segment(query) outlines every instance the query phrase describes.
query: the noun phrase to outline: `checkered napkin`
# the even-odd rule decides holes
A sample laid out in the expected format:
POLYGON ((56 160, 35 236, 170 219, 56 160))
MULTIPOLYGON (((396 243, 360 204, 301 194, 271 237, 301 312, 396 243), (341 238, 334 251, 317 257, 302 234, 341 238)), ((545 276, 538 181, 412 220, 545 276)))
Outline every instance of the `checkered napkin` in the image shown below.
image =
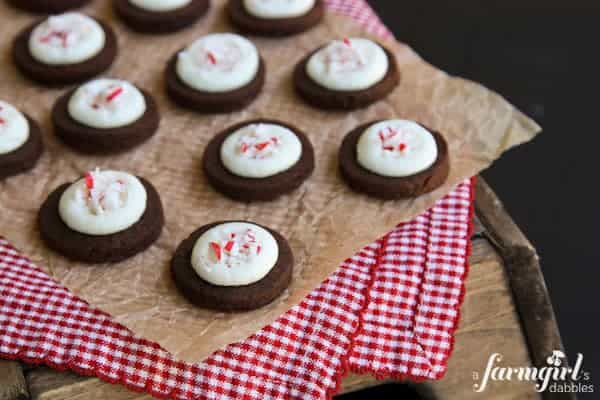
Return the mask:
MULTIPOLYGON (((7 241, 0 237, 0 357, 45 365, 61 370, 67 369, 166 399, 329 399, 338 389, 342 378, 349 372, 411 380, 437 379, 443 376, 452 348, 464 291, 471 228, 473 181, 465 181, 432 208, 410 222, 399 225, 396 229, 347 260, 325 281, 301 302, 273 323, 242 342, 232 344, 197 365, 179 361, 157 344, 136 336, 109 316, 75 296, 24 257, 7 241)), ((331 10, 353 17, 373 33, 384 37, 391 35, 364 0, 325 0, 331 10)))
POLYGON ((177 360, 157 344, 136 336, 105 313, 76 297, 23 256, 5 240, 0 237, 0 357, 47 365, 60 370, 69 369, 84 375, 93 375, 109 382, 122 384, 133 390, 147 392, 162 399, 328 399, 338 390, 341 379, 348 372, 417 380, 440 378, 445 372, 447 360, 451 352, 464 290, 471 229, 473 182, 465 181, 432 208, 410 222, 402 224, 385 236, 344 262, 339 269, 301 302, 273 323, 242 342, 232 344, 197 365, 177 360))

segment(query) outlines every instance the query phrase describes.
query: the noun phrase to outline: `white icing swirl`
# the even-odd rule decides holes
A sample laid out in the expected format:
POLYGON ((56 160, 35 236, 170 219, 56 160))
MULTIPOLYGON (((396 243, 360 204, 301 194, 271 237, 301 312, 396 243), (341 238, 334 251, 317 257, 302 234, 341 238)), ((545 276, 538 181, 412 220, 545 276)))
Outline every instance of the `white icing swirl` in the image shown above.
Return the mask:
POLYGON ((59 215, 66 225, 76 231, 90 235, 110 235, 127 229, 139 221, 146 209, 147 195, 145 188, 138 178, 128 173, 117 171, 101 171, 97 169, 88 173, 86 177, 74 183, 62 194, 59 204, 59 215))
POLYGON ((183 7, 189 4, 193 0, 129 0, 132 4, 142 9, 154 12, 165 12, 175 10, 183 7))
POLYGON ((364 168, 378 175, 389 177, 406 177, 423 171, 430 167, 437 159, 438 151, 435 139, 430 132, 415 122, 407 120, 387 120, 372 125, 362 134, 357 143, 357 161, 364 168))
POLYGON ((234 90, 244 86, 251 82, 257 74, 260 63, 260 58, 257 49, 253 43, 241 36, 229 33, 207 35, 197 40, 178 54, 176 69, 179 78, 187 85, 196 90, 207 92, 225 92, 234 90))
POLYGON ((72 95, 68 103, 68 112, 73 119, 82 124, 93 128, 104 129, 116 128, 128 125, 140 119, 146 111, 146 101, 141 91, 128 82, 122 80, 108 79, 97 79, 80 86, 72 95))
POLYGON ((29 39, 29 49, 32 56, 40 62, 51 65, 65 65, 83 62, 97 55, 104 47, 106 38, 105 33, 101 25, 93 19, 80 13, 71 12, 55 16, 51 16, 35 28, 32 32, 29 39))
POLYGON ((191 259, 192 266, 200 278, 212 284, 220 286, 242 286, 251 284, 259 281, 265 277, 275 265, 279 256, 279 249, 276 239, 265 229, 252 223, 232 222, 218 225, 208 230, 200 236, 193 249, 191 259))
POLYGON ((294 132, 281 125, 266 123, 259 123, 247 125, 230 134, 222 144, 220 153, 223 164, 232 173, 239 176, 249 178, 265 178, 279 173, 289 169, 300 160, 302 153, 302 144, 294 132))
POLYGON ((7 154, 16 150, 25 144, 29 138, 30 132, 29 123, 23 114, 12 105, 3 101, 0 101, 0 155, 7 154))
POLYGON ((265 19, 269 19, 290 18, 299 17, 306 14, 314 7, 316 0, 244 0, 244 6, 248 13, 257 17, 265 19))
POLYGON ((344 91, 350 91, 363 90, 373 86, 382 80, 388 72, 389 66, 389 59, 383 48, 373 41, 362 38, 353 38, 332 42, 312 55, 307 63, 306 70, 310 78, 318 84, 331 90, 344 91))

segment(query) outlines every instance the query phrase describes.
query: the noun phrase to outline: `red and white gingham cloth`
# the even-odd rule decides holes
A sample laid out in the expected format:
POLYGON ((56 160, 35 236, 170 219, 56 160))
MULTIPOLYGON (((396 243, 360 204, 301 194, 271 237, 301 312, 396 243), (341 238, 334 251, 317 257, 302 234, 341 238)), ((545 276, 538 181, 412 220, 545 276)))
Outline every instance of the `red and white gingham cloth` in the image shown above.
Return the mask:
POLYGON ((21 255, 4 239, 0 238, 0 357, 21 360, 35 364, 43 363, 57 369, 69 369, 85 375, 91 375, 166 399, 321 399, 331 397, 338 389, 341 378, 348 372, 417 380, 440 378, 445 372, 447 360, 451 352, 464 291, 471 230, 473 182, 465 181, 432 208, 410 222, 399 225, 396 229, 344 262, 339 269, 301 302, 273 323, 247 339, 215 353, 201 364, 191 364, 176 360, 157 344, 136 336, 109 316, 76 297, 21 255))
MULTIPOLYGON (((242 342, 229 345, 200 364, 191 364, 176 360, 156 343, 138 337, 107 314, 94 308, 52 279, 0 237, 0 357, 47 365, 60 370, 67 369, 166 399, 300 399, 313 400, 329 398, 338 390, 341 379, 349 372, 411 380, 438 379, 443 376, 452 348, 464 291, 471 230, 473 181, 465 181, 432 208, 410 222, 399 225, 396 229, 344 262, 339 269, 301 302, 273 323, 242 342)), ((374 34, 391 36, 364 0, 325 0, 331 9, 355 18, 374 34)))

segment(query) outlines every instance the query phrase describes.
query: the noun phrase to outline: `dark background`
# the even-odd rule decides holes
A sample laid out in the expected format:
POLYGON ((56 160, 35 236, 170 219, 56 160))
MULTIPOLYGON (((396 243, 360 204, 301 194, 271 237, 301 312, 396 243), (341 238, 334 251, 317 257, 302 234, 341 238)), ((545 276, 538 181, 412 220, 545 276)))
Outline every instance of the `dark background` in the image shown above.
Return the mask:
MULTIPOLYGON (((597 229, 600 223, 598 184, 600 132, 600 85, 593 75, 600 74, 600 2, 569 0, 560 2, 533 0, 465 0, 443 1, 421 0, 368 0, 400 41, 406 42, 428 61, 447 72, 480 82, 503 95, 543 126, 544 132, 533 142, 512 150, 483 174, 520 227, 537 248, 568 355, 574 360, 577 353, 584 353, 584 369, 590 371, 597 394, 585 398, 600 398, 600 369, 599 320, 600 264, 593 250, 600 249, 600 236, 597 229)), ((345 400, 364 398, 417 398, 406 394, 407 388, 395 385, 340 397, 345 400)))

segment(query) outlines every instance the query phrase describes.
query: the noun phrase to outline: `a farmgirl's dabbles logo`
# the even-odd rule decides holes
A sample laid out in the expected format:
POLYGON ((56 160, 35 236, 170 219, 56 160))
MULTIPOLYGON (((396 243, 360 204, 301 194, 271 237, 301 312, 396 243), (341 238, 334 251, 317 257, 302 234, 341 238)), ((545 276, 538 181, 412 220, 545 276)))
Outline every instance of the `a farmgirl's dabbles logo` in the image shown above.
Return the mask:
POLYGON ((575 393, 589 393, 594 392, 594 386, 591 382, 590 373, 583 370, 583 355, 579 353, 573 366, 569 366, 566 362, 566 356, 561 350, 555 350, 546 360, 547 365, 539 368, 535 367, 518 367, 501 365, 503 357, 500 353, 493 353, 488 360, 485 371, 481 375, 478 371, 473 372, 474 383, 473 388, 475 392, 482 392, 489 386, 490 382, 521 381, 528 381, 534 383, 536 392, 575 393))

